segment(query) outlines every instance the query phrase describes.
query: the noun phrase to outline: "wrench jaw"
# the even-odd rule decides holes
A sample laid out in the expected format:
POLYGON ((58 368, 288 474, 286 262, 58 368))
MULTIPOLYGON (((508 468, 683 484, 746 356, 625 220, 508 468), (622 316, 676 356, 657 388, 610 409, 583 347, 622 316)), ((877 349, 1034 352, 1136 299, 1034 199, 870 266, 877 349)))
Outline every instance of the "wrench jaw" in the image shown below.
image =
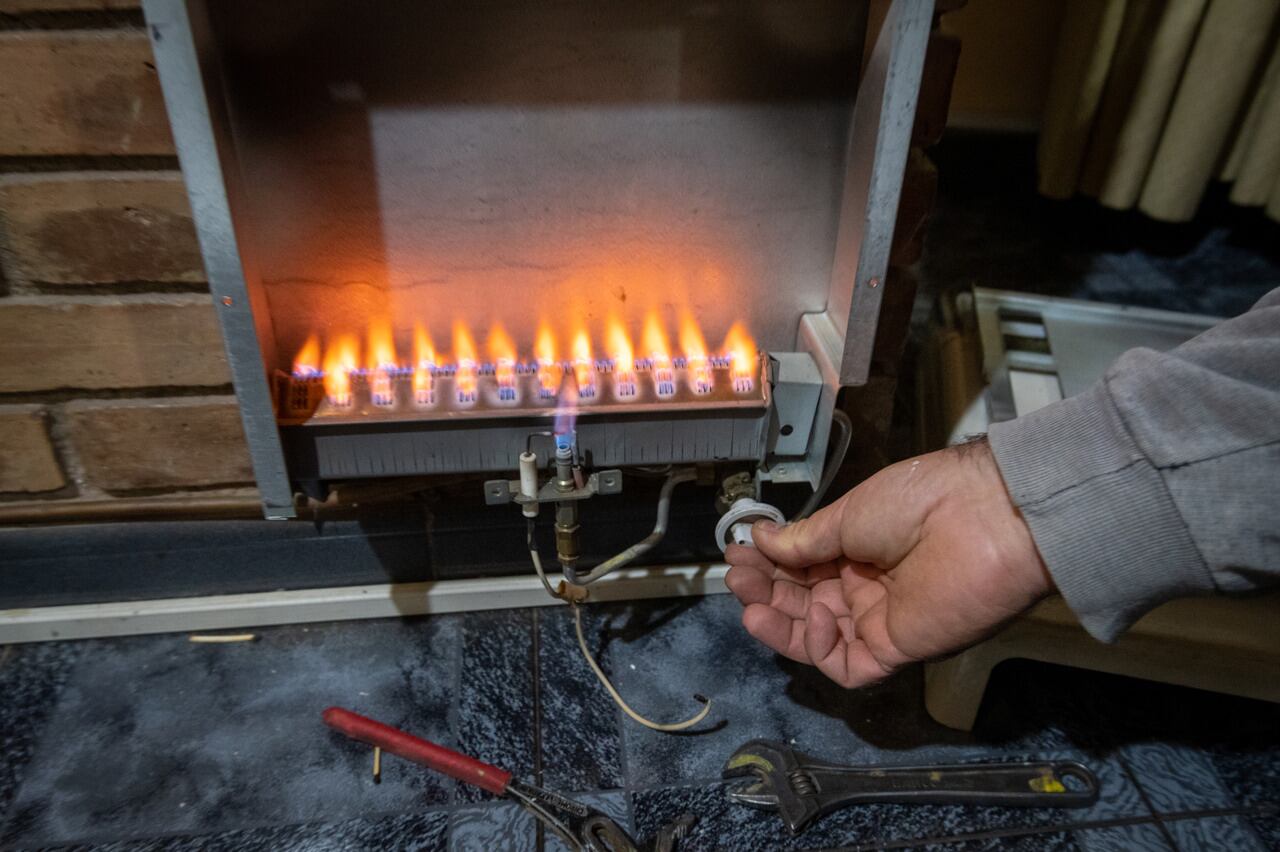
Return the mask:
POLYGON ((729 787, 726 792, 727 797, 735 803, 764 810, 776 811, 778 807, 778 797, 770 792, 766 780, 758 775, 753 771, 754 778, 729 787))
POLYGON ((722 771, 722 779, 745 779, 727 790, 727 796, 731 801, 752 807, 776 811, 793 835, 797 834, 822 812, 816 789, 802 766, 805 757, 782 743, 765 740, 753 740, 740 747, 729 759, 722 771))

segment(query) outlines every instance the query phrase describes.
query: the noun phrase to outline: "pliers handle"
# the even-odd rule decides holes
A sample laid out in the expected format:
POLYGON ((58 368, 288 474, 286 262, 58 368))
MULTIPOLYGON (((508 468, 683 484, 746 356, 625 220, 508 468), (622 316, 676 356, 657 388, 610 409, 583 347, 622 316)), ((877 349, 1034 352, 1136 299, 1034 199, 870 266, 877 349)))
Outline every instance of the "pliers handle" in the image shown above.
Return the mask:
MULTIPOLYGON (((349 737, 376 747, 497 795, 513 799, 554 832, 575 852, 641 852, 641 849, 622 827, 604 813, 576 801, 539 787, 514 780, 509 771, 339 707, 330 707, 321 714, 325 723, 349 737)), ((669 852, 693 819, 685 817, 660 831, 653 846, 654 852, 669 852)))

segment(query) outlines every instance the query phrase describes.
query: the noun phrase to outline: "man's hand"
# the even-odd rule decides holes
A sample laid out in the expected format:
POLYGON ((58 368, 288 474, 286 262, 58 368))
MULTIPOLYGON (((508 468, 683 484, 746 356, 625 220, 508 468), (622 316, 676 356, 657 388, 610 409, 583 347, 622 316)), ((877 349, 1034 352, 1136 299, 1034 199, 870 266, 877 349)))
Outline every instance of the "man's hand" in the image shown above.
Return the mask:
POLYGON ((726 552, 729 588, 744 605, 743 625, 758 640, 789 658, 811 664, 842 686, 857 687, 882 679, 905 664, 954 652, 978 641, 1049 593, 1053 584, 1023 519, 1011 501, 989 448, 984 440, 903 461, 882 471, 808 519, 781 529, 764 521, 752 528, 756 548, 733 545, 726 552))

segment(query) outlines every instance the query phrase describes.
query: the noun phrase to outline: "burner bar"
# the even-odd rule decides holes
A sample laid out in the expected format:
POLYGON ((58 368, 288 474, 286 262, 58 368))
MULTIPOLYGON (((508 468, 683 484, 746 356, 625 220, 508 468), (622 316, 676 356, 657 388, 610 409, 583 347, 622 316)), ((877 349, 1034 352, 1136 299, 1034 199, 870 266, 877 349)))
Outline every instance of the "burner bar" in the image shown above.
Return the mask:
MULTIPOLYGON (((410 370, 354 370, 349 373, 349 400, 326 397, 322 376, 277 374, 278 418, 282 424, 313 426, 389 422, 553 417, 557 409, 557 395, 549 394, 535 366, 516 365, 512 370, 481 365, 463 375, 456 367, 435 367, 429 378, 410 370)), ((676 358, 669 368, 655 369, 645 362, 637 362, 635 372, 616 372, 609 362, 598 362, 591 377, 592 394, 580 394, 575 408, 580 418, 621 414, 662 414, 688 410, 767 408, 769 393, 764 368, 768 361, 762 354, 757 369, 749 373, 735 372, 727 359, 710 359, 693 365, 676 358)))

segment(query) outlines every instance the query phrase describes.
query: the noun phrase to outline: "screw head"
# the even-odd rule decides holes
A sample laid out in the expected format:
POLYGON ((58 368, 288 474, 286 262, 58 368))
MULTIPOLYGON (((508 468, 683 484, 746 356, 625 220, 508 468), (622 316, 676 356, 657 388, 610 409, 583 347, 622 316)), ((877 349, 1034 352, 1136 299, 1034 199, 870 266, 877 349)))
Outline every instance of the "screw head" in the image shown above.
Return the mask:
POLYGON ((878 277, 873 277, 868 281, 870 288, 875 288, 879 286, 880 281, 878 277))
POLYGON ((228 296, 222 296, 221 303, 225 306, 229 307, 233 305, 233 301, 232 297, 228 296))

